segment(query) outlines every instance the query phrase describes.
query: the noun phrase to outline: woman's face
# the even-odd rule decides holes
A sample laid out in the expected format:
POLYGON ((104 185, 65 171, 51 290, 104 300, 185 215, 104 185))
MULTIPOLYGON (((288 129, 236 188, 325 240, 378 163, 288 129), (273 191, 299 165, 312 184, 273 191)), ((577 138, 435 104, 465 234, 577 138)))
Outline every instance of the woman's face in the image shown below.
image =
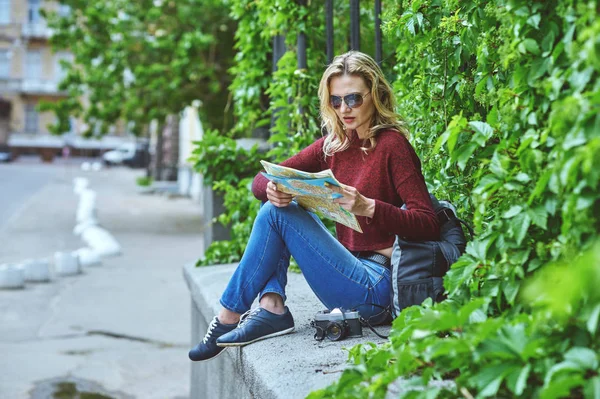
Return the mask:
POLYGON ((370 92, 362 77, 351 75, 334 76, 330 81, 330 104, 334 109, 338 117, 342 122, 347 130, 356 130, 360 138, 366 137, 375 109, 372 100, 370 92), (346 97, 341 104, 338 108, 333 107, 331 100, 331 96, 335 96, 333 101, 339 103, 339 97, 343 98, 346 97), (346 100, 349 100, 351 107, 354 103, 353 109, 349 107, 346 100), (345 97, 351 95, 358 95, 361 97, 353 96, 345 97), (357 106, 360 102, 362 96, 362 104, 357 106))

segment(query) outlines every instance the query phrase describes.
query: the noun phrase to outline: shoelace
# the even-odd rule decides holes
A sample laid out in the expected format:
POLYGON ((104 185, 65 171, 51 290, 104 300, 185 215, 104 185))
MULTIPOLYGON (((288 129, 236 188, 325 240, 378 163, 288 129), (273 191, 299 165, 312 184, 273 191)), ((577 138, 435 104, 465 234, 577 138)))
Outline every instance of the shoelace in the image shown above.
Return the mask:
POLYGON ((240 321, 238 327, 239 328, 243 327, 253 316, 259 313, 261 309, 258 306, 257 308, 248 310, 240 316, 240 321))
POLYGON ((203 343, 206 344, 209 338, 211 338, 213 330, 216 327, 218 320, 216 316, 211 322, 208 328, 208 330, 204 338, 203 339, 203 343))

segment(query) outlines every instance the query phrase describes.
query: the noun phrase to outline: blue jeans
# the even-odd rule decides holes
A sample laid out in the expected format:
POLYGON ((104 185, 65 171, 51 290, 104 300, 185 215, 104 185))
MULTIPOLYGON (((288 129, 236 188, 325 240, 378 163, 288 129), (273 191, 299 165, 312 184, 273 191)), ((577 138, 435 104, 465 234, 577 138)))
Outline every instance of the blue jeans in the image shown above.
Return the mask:
POLYGON ((277 293, 286 301, 285 290, 290 254, 294 257, 309 285, 320 301, 329 309, 338 307, 346 309, 358 309, 360 314, 374 324, 384 321, 381 307, 389 307, 391 278, 389 269, 373 261, 356 258, 329 232, 317 216, 304 210, 295 201, 286 207, 279 208, 268 202, 262 206, 256 218, 245 253, 230 280, 220 300, 221 306, 238 314, 249 310, 254 299, 268 293, 277 293))

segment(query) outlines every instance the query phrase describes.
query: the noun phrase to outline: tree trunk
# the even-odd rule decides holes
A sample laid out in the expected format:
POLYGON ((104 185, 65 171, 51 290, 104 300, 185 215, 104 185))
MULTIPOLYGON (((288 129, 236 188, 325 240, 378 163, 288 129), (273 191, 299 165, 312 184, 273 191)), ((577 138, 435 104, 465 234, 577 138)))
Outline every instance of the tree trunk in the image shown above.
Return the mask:
POLYGON ((159 181, 162 180, 163 153, 163 133, 165 126, 165 121, 163 121, 158 127, 156 132, 157 136, 154 161, 154 169, 153 173, 155 181, 159 181))

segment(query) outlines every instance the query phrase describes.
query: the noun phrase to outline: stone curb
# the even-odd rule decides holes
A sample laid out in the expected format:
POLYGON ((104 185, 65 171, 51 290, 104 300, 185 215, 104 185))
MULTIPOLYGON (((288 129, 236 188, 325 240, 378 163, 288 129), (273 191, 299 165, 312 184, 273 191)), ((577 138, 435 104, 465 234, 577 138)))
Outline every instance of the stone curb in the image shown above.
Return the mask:
MULTIPOLYGON (((323 306, 312 292, 301 274, 289 273, 287 292, 288 297, 287 304, 295 318, 296 330, 293 334, 257 342, 242 348, 229 348, 220 356, 210 361, 193 363, 190 398, 259 398, 263 399, 274 398, 288 399, 295 398, 305 398, 310 392, 327 386, 338 379, 346 365, 348 354, 343 348, 349 348, 361 342, 369 342, 381 343, 385 342, 367 329, 363 329, 363 337, 334 342, 326 340, 319 342, 314 340, 314 329, 309 325, 317 311, 323 310, 323 306)), ((193 264, 187 264, 182 271, 191 294, 192 316, 192 337, 190 347, 198 343, 203 337, 209 322, 220 309, 219 298, 237 264, 220 265, 196 268, 193 264)), ((390 327, 381 327, 382 333, 387 334, 390 327)))

